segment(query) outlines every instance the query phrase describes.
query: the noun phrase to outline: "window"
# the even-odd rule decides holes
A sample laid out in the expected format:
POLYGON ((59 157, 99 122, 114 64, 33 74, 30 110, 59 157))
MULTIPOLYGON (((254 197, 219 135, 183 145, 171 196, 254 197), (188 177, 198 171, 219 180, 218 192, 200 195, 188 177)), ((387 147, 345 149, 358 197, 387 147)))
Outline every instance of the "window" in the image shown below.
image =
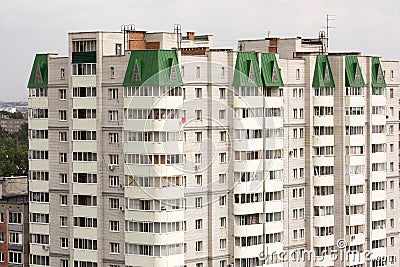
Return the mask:
POLYGON ((21 264, 22 262, 22 254, 21 252, 9 251, 9 257, 8 259, 9 263, 17 263, 21 264))
POLYGON ((73 97, 92 97, 96 97, 96 87, 74 87, 73 90, 73 97))
POLYGON ((219 110, 219 119, 221 120, 225 119, 225 114, 226 112, 224 108, 223 110, 219 110))
POLYGON ((221 99, 225 99, 226 97, 226 88, 219 88, 219 98, 221 99))
POLYGON ((304 128, 299 128, 299 138, 304 138, 304 128))
POLYGON ((219 153, 219 162, 222 163, 226 163, 226 153, 225 152, 223 153, 219 153))
POLYGON ((296 79, 299 80, 300 78, 300 69, 296 69, 296 79))
POLYGON ((226 131, 220 131, 220 141, 222 142, 226 142, 226 131))
POLYGON ((95 119, 96 117, 96 109, 73 109, 73 118, 76 119, 95 119))
POLYGON ((63 206, 67 206, 68 204, 68 196, 66 195, 60 195, 60 205, 63 206))
POLYGON ((66 142, 67 140, 67 132, 66 132, 62 131, 64 132, 59 132, 59 138, 60 142, 66 142))
POLYGON ((9 231, 9 243, 14 244, 22 244, 22 233, 15 232, 9 231))
POLYGON ((110 205, 110 209, 119 209, 119 199, 115 198, 111 198, 109 199, 110 205))
POLYGON ((113 254, 119 254, 120 252, 120 245, 119 243, 111 242, 110 243, 110 253, 113 254))
POLYGON ((115 51, 116 55, 122 55, 122 44, 117 43, 116 45, 115 43, 115 51))
POLYGON ((224 184, 226 181, 226 174, 219 174, 219 182, 220 184, 224 184))
POLYGON ((12 224, 21 224, 22 222, 22 213, 18 212, 9 212, 9 223, 12 224))
POLYGON ((60 226, 63 227, 67 227, 68 225, 68 221, 66 216, 60 216, 60 226))
POLYGON ((109 185, 111 187, 118 187, 119 185, 119 176, 109 176, 109 182, 110 180, 109 185))
POLYGON ((200 67, 196 67, 196 78, 200 78, 200 67))
POLYGON ((196 198, 195 199, 195 207, 197 208, 201 208, 202 206, 202 197, 198 197, 196 198))
POLYGON ((219 206, 225 206, 226 204, 226 196, 220 196, 219 199, 219 206))
POLYGON ((297 219, 297 209, 293 209, 292 212, 292 219, 297 219))
POLYGON ((226 217, 220 217, 219 220, 220 224, 220 228, 226 228, 226 217))
POLYGON ((297 109, 293 109, 293 118, 296 119, 297 119, 297 109))
POLYGON ((303 118, 304 116, 304 110, 305 109, 301 108, 299 110, 299 118, 303 118))
POLYGON ((110 154, 109 157, 109 164, 114 165, 118 165, 119 163, 119 155, 114 154, 110 154))
POLYGON ((201 252, 203 249, 203 242, 201 241, 196 241, 195 246, 195 251, 197 252, 201 252))
POLYGON ((110 100, 114 99, 118 99, 118 88, 109 88, 108 91, 108 99, 110 100))
POLYGON ((69 261, 65 259, 61 259, 60 262, 60 267, 69 267, 69 261))
POLYGON ((196 142, 201 142, 202 140, 202 132, 195 132, 196 142))
POLYGON ((225 250, 226 249, 227 241, 226 239, 220 239, 219 242, 220 240, 219 244, 220 242, 220 250, 225 250))
POLYGON ((96 75, 96 64, 94 63, 81 63, 77 64, 72 64, 72 75, 83 76, 89 76, 96 75))
POLYGON ((202 120, 202 110, 195 110, 195 119, 198 121, 202 120))
POLYGON ((201 164, 202 162, 202 155, 200 154, 195 154, 195 164, 201 164))
POLYGON ((66 69, 62 68, 60 70, 60 77, 62 80, 65 79, 65 70, 66 69))
POLYGON ((297 88, 293 88, 293 98, 297 98, 297 88))
POLYGON ((66 89, 59 89, 59 99, 62 100, 66 100, 66 93, 67 95, 66 89))
POLYGON ((59 176, 60 180, 60 184, 67 184, 67 174, 65 173, 60 173, 59 176))
POLYGON ((195 181, 197 186, 202 186, 202 175, 195 175, 195 181))
POLYGON ((111 79, 115 78, 115 68, 114 67, 110 67, 110 77, 111 79))
POLYGON ((195 97, 198 98, 202 98, 202 88, 195 88, 195 97))
POLYGON ((119 221, 111 220, 109 221, 110 225, 110 231, 115 232, 119 232, 120 228, 119 227, 119 221))
POLYGON ((184 66, 181 66, 181 73, 182 79, 185 75, 185 70, 184 66))
POLYGON ((228 265, 227 264, 227 260, 221 260, 219 266, 220 267, 227 267, 228 265))
POLYGON ((0 215, 0 223, 3 223, 4 221, 4 213, 1 212, 0 215))
POLYGON ((303 98, 303 88, 299 88, 298 91, 298 96, 299 98, 303 98))
POLYGON ((195 229, 197 230, 202 229, 203 220, 201 219, 196 219, 195 222, 195 229))
POLYGON ((116 110, 109 110, 109 121, 117 121, 118 119, 118 111, 116 110))
POLYGON ((61 237, 60 240, 60 244, 61 248, 66 249, 68 248, 68 238, 61 237))
POLYGON ((67 119, 67 111, 65 110, 59 110, 59 121, 66 121, 67 119))
POLYGON ((117 143, 118 143, 118 133, 109 133, 109 142, 110 144, 117 143))

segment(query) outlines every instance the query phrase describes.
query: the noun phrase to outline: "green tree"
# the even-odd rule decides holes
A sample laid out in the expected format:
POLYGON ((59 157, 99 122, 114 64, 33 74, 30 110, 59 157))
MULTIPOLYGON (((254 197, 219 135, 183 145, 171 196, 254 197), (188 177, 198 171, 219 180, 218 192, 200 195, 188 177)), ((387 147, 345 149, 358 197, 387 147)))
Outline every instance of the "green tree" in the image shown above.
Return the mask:
POLYGON ((29 165, 28 158, 28 141, 27 124, 25 125, 21 125, 21 129, 16 133, 11 135, 6 131, 0 127, 0 176, 12 176, 27 175, 29 165))

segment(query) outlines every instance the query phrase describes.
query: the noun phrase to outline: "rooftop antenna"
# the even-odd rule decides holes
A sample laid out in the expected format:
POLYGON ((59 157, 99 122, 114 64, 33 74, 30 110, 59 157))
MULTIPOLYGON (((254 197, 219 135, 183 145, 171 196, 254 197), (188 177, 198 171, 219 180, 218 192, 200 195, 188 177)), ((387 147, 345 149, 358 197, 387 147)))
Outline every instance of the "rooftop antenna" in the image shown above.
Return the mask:
POLYGON ((327 49, 326 49, 328 52, 329 42, 329 29, 334 28, 336 27, 329 26, 329 22, 337 19, 333 18, 334 17, 336 17, 336 15, 331 15, 327 14, 326 17, 326 31, 327 45, 327 49))
POLYGON ((319 34, 319 38, 321 42, 321 45, 320 52, 322 56, 325 52, 324 47, 325 49, 324 45, 323 40, 325 37, 325 31, 320 31, 319 34))
POLYGON ((174 33, 176 34, 177 42, 177 46, 178 50, 181 49, 182 34, 181 25, 179 24, 175 24, 174 27, 174 33))

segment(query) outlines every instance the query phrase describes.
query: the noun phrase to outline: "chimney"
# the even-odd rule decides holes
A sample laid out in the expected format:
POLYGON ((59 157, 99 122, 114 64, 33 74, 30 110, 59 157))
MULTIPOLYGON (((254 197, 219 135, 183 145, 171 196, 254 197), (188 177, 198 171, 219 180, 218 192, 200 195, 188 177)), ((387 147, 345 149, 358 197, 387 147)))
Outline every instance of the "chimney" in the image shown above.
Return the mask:
POLYGON ((194 41, 195 35, 195 33, 193 32, 187 32, 187 35, 188 39, 194 41))
POLYGON ((138 31, 134 30, 136 31, 129 31, 128 34, 128 38, 129 50, 142 50, 146 49, 146 43, 145 39, 146 31, 138 31))

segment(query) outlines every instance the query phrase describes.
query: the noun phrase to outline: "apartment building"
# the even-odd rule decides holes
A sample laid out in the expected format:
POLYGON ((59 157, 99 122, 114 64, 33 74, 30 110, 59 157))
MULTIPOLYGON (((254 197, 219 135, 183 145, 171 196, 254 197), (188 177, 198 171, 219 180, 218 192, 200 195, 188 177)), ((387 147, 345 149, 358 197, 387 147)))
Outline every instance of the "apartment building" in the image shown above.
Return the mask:
POLYGON ((69 53, 67 57, 50 54, 36 55, 29 81, 30 172, 29 177, 29 193, 44 196, 29 202, 30 213, 38 214, 30 222, 30 234, 44 237, 30 244, 30 266, 90 267, 185 266, 192 267, 261 266, 384 266, 398 263, 398 212, 395 208, 398 202, 398 137, 395 133, 398 95, 398 63, 355 53, 327 53, 325 39, 283 39, 239 40, 238 51, 213 48, 213 36, 175 33, 151 33, 129 29, 122 32, 82 32, 69 34, 69 53), (371 251, 371 258, 336 260, 329 253, 339 246, 339 250, 371 251), (313 253, 310 261, 299 258, 313 253), (281 251, 287 252, 287 257, 278 257, 281 251), (388 262, 378 261, 384 256, 388 257, 388 262))
POLYGON ((14 266, 16 267, 29 266, 29 242, 30 238, 29 233, 28 190, 27 185, 28 183, 26 175, 21 177, 0 177, 0 266, 14 266))

